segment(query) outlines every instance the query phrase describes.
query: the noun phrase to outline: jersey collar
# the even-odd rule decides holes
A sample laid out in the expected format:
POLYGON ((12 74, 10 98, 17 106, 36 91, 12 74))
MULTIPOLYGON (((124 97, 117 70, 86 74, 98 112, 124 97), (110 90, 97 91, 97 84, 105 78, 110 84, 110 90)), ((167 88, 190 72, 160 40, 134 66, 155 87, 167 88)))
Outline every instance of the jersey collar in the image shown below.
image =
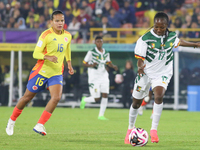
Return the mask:
POLYGON ((165 35, 161 36, 158 36, 158 35, 154 33, 153 28, 149 31, 156 37, 159 38, 165 38, 165 35))
POLYGON ((103 48, 102 47, 103 52, 101 53, 97 48, 96 46, 95 48, 96 52, 100 54, 104 54, 105 53, 105 49, 103 48))

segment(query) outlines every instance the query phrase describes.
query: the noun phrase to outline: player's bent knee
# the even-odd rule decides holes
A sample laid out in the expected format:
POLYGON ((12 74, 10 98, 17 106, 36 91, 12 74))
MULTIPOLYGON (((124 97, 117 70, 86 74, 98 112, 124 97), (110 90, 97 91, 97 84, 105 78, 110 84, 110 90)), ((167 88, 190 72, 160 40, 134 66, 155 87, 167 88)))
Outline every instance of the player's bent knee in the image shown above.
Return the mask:
POLYGON ((139 108, 141 104, 143 99, 137 99, 133 98, 133 101, 132 106, 134 109, 138 109, 139 108))
POLYGON ((158 105, 159 104, 163 102, 163 96, 157 96, 155 97, 155 101, 158 105))
POLYGON ((100 98, 95 98, 95 101, 98 102, 100 101, 100 98))
POLYGON ((134 102, 132 105, 132 106, 134 109, 138 109, 140 107, 140 103, 134 102))
POLYGON ((103 98, 107 98, 108 96, 108 94, 107 93, 103 93, 102 96, 103 98))
POLYGON ((51 98, 55 103, 58 103, 60 101, 61 97, 62 96, 55 96, 51 98))

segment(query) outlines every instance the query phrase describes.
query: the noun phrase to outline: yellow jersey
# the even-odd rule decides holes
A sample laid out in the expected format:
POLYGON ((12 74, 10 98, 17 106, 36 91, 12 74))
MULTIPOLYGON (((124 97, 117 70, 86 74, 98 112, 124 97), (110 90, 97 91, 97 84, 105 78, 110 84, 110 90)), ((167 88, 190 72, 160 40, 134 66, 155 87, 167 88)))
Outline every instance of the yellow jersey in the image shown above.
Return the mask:
POLYGON ((71 49, 70 47, 71 43, 71 39, 72 37, 70 33, 64 30, 63 30, 61 35, 56 34, 51 27, 42 33, 39 38, 37 44, 33 53, 33 58, 38 59, 37 63, 36 64, 33 68, 32 71, 34 71, 29 79, 33 77, 37 74, 39 74, 47 78, 49 78, 56 75, 62 75, 64 67, 63 60, 64 62, 64 57, 66 57, 66 61, 71 61, 71 49), (44 58, 45 55, 51 56, 55 56, 59 59, 57 59, 58 63, 55 63, 45 59, 44 61, 44 58))

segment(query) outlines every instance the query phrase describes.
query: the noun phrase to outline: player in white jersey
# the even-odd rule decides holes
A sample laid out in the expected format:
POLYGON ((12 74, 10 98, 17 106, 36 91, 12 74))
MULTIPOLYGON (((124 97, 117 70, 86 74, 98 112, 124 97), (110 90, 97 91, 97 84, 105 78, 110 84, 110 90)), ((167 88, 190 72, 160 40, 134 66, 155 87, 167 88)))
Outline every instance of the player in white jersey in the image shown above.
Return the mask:
POLYGON ((98 119, 103 120, 109 120, 103 116, 106 109, 108 101, 109 87, 109 78, 108 73, 105 67, 105 65, 108 65, 110 67, 116 69, 114 70, 118 70, 117 66, 112 64, 112 63, 110 60, 110 55, 103 47, 102 49, 103 41, 102 37, 98 36, 95 39, 95 43, 96 47, 93 49, 87 52, 87 53, 84 59, 83 64, 86 67, 88 67, 88 77, 89 89, 91 96, 89 97, 82 97, 80 108, 83 109, 85 108, 85 104, 87 103, 98 102, 100 99, 100 97, 102 97, 101 100, 99 116, 98 119))
POLYGON ((129 112, 129 124, 127 132, 125 139, 125 145, 130 143, 128 139, 129 135, 131 131, 135 126, 136 118, 138 114, 138 109, 141 104, 143 99, 148 95, 150 86, 151 86, 154 93, 154 100, 155 100, 153 108, 153 113, 152 124, 150 132, 151 142, 154 143, 158 143, 159 139, 157 133, 157 129, 163 107, 163 97, 164 95, 173 73, 173 53, 172 48, 180 46, 193 47, 200 47, 200 43, 189 42, 182 40, 178 38, 175 32, 171 32, 167 29, 169 21, 168 17, 164 12, 160 12, 155 15, 154 20, 154 25, 152 29, 139 38, 136 44, 135 51, 135 57, 139 60, 137 61, 138 69, 138 76, 136 77, 133 92, 132 94, 133 98, 133 102, 129 112))

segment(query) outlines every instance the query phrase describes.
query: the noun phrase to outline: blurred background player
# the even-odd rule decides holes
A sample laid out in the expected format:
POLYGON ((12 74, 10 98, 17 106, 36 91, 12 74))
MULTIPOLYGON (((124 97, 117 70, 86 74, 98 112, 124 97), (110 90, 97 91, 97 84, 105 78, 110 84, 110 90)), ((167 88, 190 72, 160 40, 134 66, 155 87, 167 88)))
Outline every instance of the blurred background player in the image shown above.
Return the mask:
POLYGON ((52 27, 43 32, 39 38, 37 44, 33 53, 33 58, 38 59, 37 64, 33 68, 30 74, 29 79, 25 93, 20 99, 15 107, 11 116, 8 121, 6 129, 6 133, 9 135, 13 135, 15 122, 18 117, 22 112, 22 111, 28 102, 31 101, 34 96, 39 92, 45 89, 47 85, 50 92, 51 98, 47 104, 37 124, 33 129, 36 132, 42 135, 46 135, 44 124, 48 121, 57 105, 57 104, 61 98, 63 86, 63 76, 62 76, 64 64, 63 63, 65 56, 68 65, 69 73, 72 75, 74 72, 71 63, 71 50, 70 46, 71 40, 71 34, 68 32, 63 30, 64 22, 64 16, 62 12, 57 10, 52 13, 51 18, 51 23, 52 27))
POLYGON ((133 72, 134 67, 133 69, 133 65, 132 61, 128 60, 127 60, 125 65, 125 69, 123 73, 122 72, 123 77, 122 88, 122 99, 123 107, 125 108, 129 107, 127 108, 131 108, 130 107, 132 103, 131 95, 133 87, 135 77, 136 77, 134 70, 133 72), (127 105, 128 102, 128 106, 127 105))
POLYGON ((85 104, 87 103, 98 102, 100 99, 100 97, 102 97, 101 100, 99 116, 98 119, 103 120, 108 120, 108 119, 104 117, 104 115, 107 105, 108 101, 109 87, 109 80, 108 73, 105 67, 105 65, 108 65, 110 67, 116 69, 114 70, 118 70, 118 67, 112 64, 111 60, 110 59, 110 55, 103 47, 102 49, 103 41, 103 40, 101 36, 97 36, 95 39, 95 43, 96 47, 89 51, 87 53, 84 59, 83 64, 86 67, 88 67, 88 79, 89 89, 91 96, 89 97, 82 97, 80 108, 83 109, 85 108, 85 104))
POLYGON ((154 25, 152 29, 137 40, 135 51, 135 57, 139 60, 137 61, 138 69, 138 75, 135 80, 134 88, 132 96, 133 96, 133 103, 131 107, 129 113, 129 124, 127 132, 125 139, 125 144, 129 144, 129 135, 131 131, 135 126, 136 119, 138 114, 138 109, 141 104, 143 99, 148 95, 150 87, 151 86, 153 90, 154 96, 153 116, 151 129, 150 131, 151 143, 158 143, 159 139, 157 133, 157 129, 163 108, 163 98, 171 78, 173 74, 173 52, 171 48, 180 46, 193 47, 199 47, 200 43, 189 42, 182 40, 178 38, 176 33, 168 31, 169 20, 168 15, 162 12, 160 12, 155 15, 154 20, 154 25))

